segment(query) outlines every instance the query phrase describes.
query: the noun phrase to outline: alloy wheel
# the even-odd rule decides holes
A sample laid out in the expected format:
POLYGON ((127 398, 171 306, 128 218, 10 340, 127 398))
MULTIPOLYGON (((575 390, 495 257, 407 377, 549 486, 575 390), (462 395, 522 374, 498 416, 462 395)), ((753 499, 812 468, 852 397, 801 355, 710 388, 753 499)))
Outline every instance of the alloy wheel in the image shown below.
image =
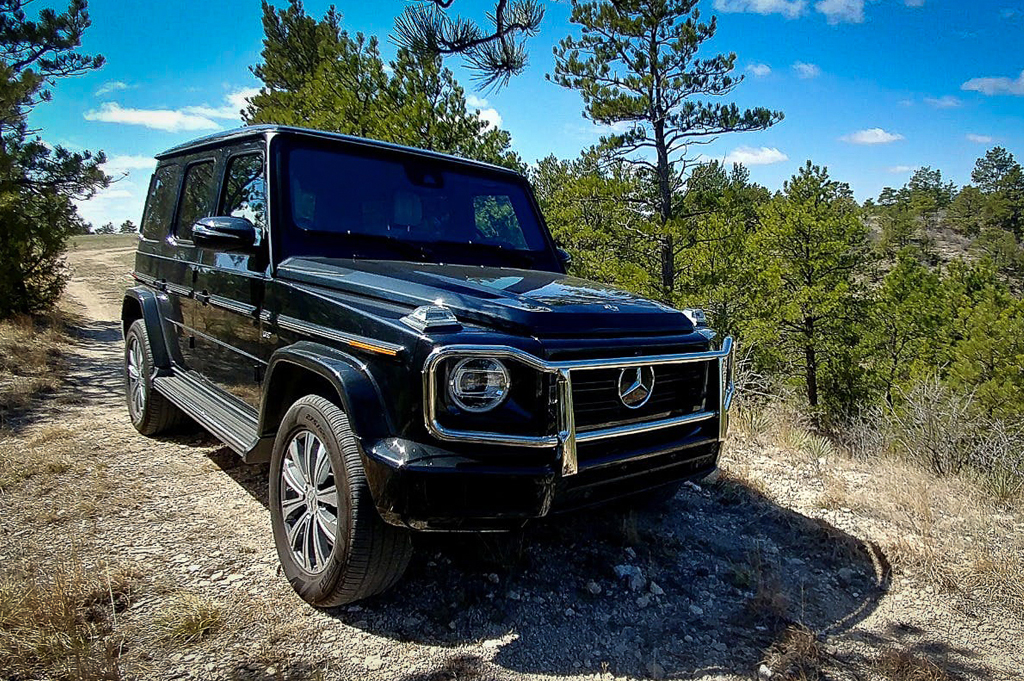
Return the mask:
POLYGON ((280 470, 281 479, 279 504, 294 562, 306 572, 315 574, 324 571, 335 544, 338 522, 338 503, 335 476, 327 448, 321 440, 309 430, 303 429, 293 435, 287 446, 280 470))
POLYGON ((145 410, 145 399, 146 395, 145 376, 142 348, 137 338, 130 336, 128 343, 128 359, 126 368, 128 379, 128 400, 132 418, 136 421, 141 417, 145 410))

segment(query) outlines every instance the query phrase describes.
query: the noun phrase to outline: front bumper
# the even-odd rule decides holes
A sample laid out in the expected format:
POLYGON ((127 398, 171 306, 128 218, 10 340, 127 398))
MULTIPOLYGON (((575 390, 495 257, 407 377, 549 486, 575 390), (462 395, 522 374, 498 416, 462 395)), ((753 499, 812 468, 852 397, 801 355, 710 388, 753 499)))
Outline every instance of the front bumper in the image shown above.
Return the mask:
POLYGON ((672 483, 704 476, 714 470, 728 427, 728 416, 734 391, 732 338, 726 338, 720 350, 683 354, 551 362, 506 346, 448 346, 436 349, 424 363, 424 413, 426 430, 440 445, 393 438, 364 444, 364 466, 376 505, 386 522, 426 530, 508 530, 550 513, 602 503, 672 483), (528 436, 446 429, 437 419, 438 382, 436 368, 445 358, 476 355, 512 359, 554 376, 557 393, 557 431, 548 435, 528 436), (588 371, 662 365, 688 365, 705 361, 715 369, 714 389, 702 410, 654 420, 577 430, 573 403, 573 376, 588 371), (453 442, 452 451, 443 447, 453 442))
POLYGON ((704 477, 716 468, 720 446, 719 440, 702 436, 698 428, 675 440, 656 443, 625 458, 615 458, 585 468, 571 476, 562 476, 557 463, 527 467, 485 462, 480 458, 458 455, 433 447, 396 439, 378 441, 364 451, 364 468, 379 512, 387 522, 420 530, 459 531, 502 531, 520 527, 527 521, 551 514, 605 503, 679 481, 704 477))

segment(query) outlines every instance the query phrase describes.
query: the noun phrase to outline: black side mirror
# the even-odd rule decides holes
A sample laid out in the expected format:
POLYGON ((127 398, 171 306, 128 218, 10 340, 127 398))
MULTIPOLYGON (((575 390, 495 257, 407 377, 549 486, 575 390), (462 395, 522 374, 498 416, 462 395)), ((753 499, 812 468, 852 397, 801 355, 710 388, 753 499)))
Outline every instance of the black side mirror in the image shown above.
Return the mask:
POLYGON ((194 224, 192 232, 192 240, 198 246, 204 246, 226 251, 235 250, 252 250, 256 244, 257 234, 255 226, 246 218, 226 216, 212 216, 200 219, 194 224))
POLYGON ((572 262, 572 254, 563 248, 559 247, 556 249, 558 257, 560 261, 564 266, 568 267, 572 262))

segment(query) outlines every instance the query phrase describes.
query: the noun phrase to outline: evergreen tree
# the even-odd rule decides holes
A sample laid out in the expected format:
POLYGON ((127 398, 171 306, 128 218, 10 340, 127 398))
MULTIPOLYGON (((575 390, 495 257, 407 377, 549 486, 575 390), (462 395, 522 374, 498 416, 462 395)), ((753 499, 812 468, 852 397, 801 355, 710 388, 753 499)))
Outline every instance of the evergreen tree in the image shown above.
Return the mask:
POLYGON ((129 218, 121 224, 119 229, 119 233, 124 234, 133 234, 139 232, 137 227, 129 218))
POLYGON ((725 133, 765 129, 781 120, 783 114, 762 108, 741 110, 735 105, 707 100, 729 95, 743 78, 732 76, 736 54, 721 54, 699 59, 701 45, 715 36, 718 24, 714 17, 707 23, 701 23, 696 0, 647 0, 587 1, 573 0, 570 20, 581 27, 581 37, 565 37, 555 49, 556 63, 552 81, 580 92, 584 103, 584 116, 597 124, 628 127, 623 133, 605 136, 602 141, 606 151, 647 171, 658 191, 650 210, 658 216, 656 228, 642 237, 656 245, 660 254, 660 286, 662 297, 671 301, 676 284, 677 258, 681 249, 692 243, 692 235, 685 232, 676 208, 676 197, 684 185, 689 147, 725 133))
POLYGON ((341 16, 331 8, 320 22, 306 15, 300 1, 293 0, 287 8, 278 10, 263 2, 264 45, 261 62, 251 69, 264 85, 259 94, 253 97, 243 117, 247 123, 274 123, 310 127, 450 153, 523 170, 524 164, 512 150, 508 132, 493 128, 466 107, 465 92, 437 57, 420 56, 403 48, 386 70, 376 38, 357 34, 352 36, 341 28, 341 16))
POLYGON ((49 147, 28 128, 26 118, 36 106, 51 99, 49 88, 60 78, 82 74, 101 67, 102 57, 85 55, 76 51, 90 22, 85 0, 73 0, 63 14, 50 9, 41 10, 36 21, 27 18, 21 0, 0 0, 0 187, 0 318, 40 310, 53 304, 63 289, 67 277, 62 258, 69 236, 82 230, 83 223, 73 201, 87 199, 109 182, 99 166, 105 161, 103 153, 73 152, 61 147, 49 147))
POLYGON ((793 374, 802 377, 808 404, 816 410, 822 401, 832 410, 843 412, 851 407, 861 389, 856 356, 858 325, 864 310, 861 283, 869 266, 867 234, 848 185, 830 179, 827 169, 808 163, 784 185, 783 192, 759 209, 760 227, 752 239, 750 256, 757 259, 755 293, 758 299, 758 317, 749 334, 766 357, 773 357, 777 367, 791 367, 793 374))

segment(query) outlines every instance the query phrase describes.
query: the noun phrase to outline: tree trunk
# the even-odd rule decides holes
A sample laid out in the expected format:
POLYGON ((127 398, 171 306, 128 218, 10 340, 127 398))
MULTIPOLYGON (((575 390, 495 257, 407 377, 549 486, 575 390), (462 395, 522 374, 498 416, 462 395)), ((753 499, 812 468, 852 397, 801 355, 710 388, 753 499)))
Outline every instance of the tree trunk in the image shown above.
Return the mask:
POLYGON ((814 342, 814 320, 809 318, 805 320, 805 367, 807 398, 810 406, 813 408, 818 406, 817 357, 814 342))
MULTIPOLYGON (((671 183, 671 167, 669 162, 667 146, 664 131, 664 123, 660 121, 654 124, 655 142, 657 154, 657 169, 659 197, 659 206, 658 211, 663 231, 673 218, 671 183)), ((675 272, 674 251, 674 241, 671 235, 665 234, 661 244, 660 254, 661 260, 661 283, 663 294, 666 302, 670 302, 674 288, 675 272)))

